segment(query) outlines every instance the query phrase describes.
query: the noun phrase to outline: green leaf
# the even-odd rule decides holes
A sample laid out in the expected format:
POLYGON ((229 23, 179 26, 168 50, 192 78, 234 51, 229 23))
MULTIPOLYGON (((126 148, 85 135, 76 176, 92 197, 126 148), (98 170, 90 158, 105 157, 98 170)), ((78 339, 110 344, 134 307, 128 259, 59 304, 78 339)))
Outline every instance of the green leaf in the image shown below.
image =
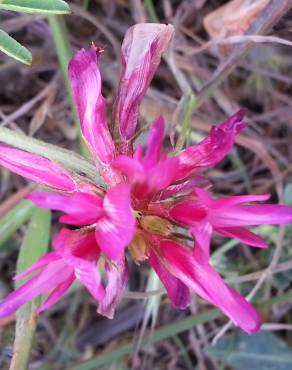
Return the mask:
MULTIPOLYGON (((17 263, 17 273, 23 272, 35 262, 44 254, 47 252, 50 236, 51 214, 49 210, 41 209, 36 208, 33 213, 29 227, 20 250, 17 263)), ((36 311, 41 302, 41 298, 39 297, 25 305, 17 311, 17 317, 15 333, 14 352, 10 368, 10 370, 24 370, 28 369, 29 359, 34 337, 37 323, 37 315, 36 311)), ((22 285, 24 281, 30 278, 26 278, 21 281, 16 283, 16 287, 22 285)))
POLYGON ((0 0, 0 9, 36 14, 66 14, 70 13, 70 7, 65 1, 61 0, 0 0))
POLYGON ((0 220, 0 248, 21 225, 28 221, 32 214, 35 208, 32 202, 24 200, 22 201, 4 216, 0 220))
POLYGON ((226 336, 214 346, 208 349, 208 354, 214 358, 221 360, 224 363, 237 370, 263 370, 286 370, 292 368, 292 351, 286 344, 271 333, 267 331, 263 331, 253 335, 248 335, 238 330, 237 332, 226 336))
MULTIPOLYGON (((2 30, 0 30, 0 50, 11 57, 25 64, 30 65, 32 62, 32 56, 29 50, 28 50, 19 43, 5 32, 2 30)), ((0 6, 1 8, 1 3, 0 6)))
POLYGON ((40 140, 27 136, 4 127, 0 127, 0 142, 10 145, 14 147, 49 159, 82 176, 86 175, 90 179, 96 183, 97 185, 104 186, 104 182, 98 173, 97 169, 94 165, 77 154, 73 152, 51 144, 46 143, 40 140))

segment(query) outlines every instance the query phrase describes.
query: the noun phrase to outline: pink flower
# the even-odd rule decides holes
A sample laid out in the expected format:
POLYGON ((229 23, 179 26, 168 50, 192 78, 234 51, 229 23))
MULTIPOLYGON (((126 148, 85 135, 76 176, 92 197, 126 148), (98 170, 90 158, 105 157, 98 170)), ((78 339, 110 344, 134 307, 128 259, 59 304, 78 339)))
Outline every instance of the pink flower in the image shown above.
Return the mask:
POLYGON ((63 212, 59 220, 63 224, 74 225, 77 229, 73 231, 62 229, 53 242, 54 251, 43 257, 18 278, 35 273, 33 277, 0 303, 0 316, 8 315, 26 302, 41 294, 48 294, 47 300, 39 310, 44 310, 59 300, 75 279, 79 279, 98 303, 98 312, 111 318, 127 283, 128 276, 126 252, 138 263, 148 260, 164 285, 174 307, 185 308, 191 303, 191 291, 218 307, 237 325, 247 332, 256 332, 261 324, 261 319, 251 304, 225 283, 209 262, 212 232, 240 240, 244 243, 256 247, 266 247, 265 241, 250 231, 248 227, 263 224, 283 224, 292 222, 291 207, 276 205, 249 205, 250 202, 267 200, 268 196, 248 195, 213 199, 205 189, 209 183, 200 173, 202 169, 216 165, 228 154, 233 147, 236 135, 245 127, 243 109, 238 112, 221 124, 213 127, 209 134, 203 141, 184 150, 175 156, 163 152, 164 121, 162 117, 157 118, 150 129, 146 151, 139 145, 133 150, 133 138, 136 132, 139 105, 149 85, 173 34, 172 25, 138 24, 128 30, 122 48, 122 75, 112 117, 113 127, 109 128, 106 111, 106 102, 101 92, 101 78, 98 66, 101 51, 94 46, 87 50, 82 50, 73 57, 69 65, 69 76, 83 136, 91 152, 96 167, 106 184, 106 188, 82 179, 47 159, 2 145, 0 163, 11 170, 34 181, 52 188, 55 192, 33 192, 28 198, 41 207, 63 212), (107 279, 104 283, 97 266, 104 263, 107 279))

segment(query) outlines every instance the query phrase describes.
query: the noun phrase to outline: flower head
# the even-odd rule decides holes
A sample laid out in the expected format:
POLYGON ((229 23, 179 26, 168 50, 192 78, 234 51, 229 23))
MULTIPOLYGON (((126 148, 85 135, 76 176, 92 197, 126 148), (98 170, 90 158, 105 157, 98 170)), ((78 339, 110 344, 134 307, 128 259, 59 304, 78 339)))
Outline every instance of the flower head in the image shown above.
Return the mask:
POLYGON ((101 92, 101 78, 98 64, 101 51, 94 46, 87 50, 81 50, 72 59, 69 65, 69 77, 83 135, 98 170, 107 187, 85 180, 45 158, 2 145, 0 164, 21 175, 51 188, 55 192, 34 192, 27 197, 40 207, 61 211, 60 223, 75 226, 75 231, 63 228, 53 241, 54 251, 44 256, 18 278, 35 273, 33 277, 0 303, 0 317, 12 313, 24 303, 41 294, 48 294, 47 300, 39 310, 44 310, 59 300, 76 278, 81 282, 98 303, 98 312, 111 318, 127 283, 128 275, 126 254, 130 255, 138 264, 147 259, 160 278, 174 306, 185 309, 191 302, 191 293, 195 293, 204 299, 220 308, 233 322, 247 332, 255 332, 260 328, 261 320, 255 309, 237 292, 226 284, 209 262, 212 232, 236 239, 254 247, 266 248, 266 242, 249 230, 250 226, 265 224, 284 224, 292 222, 292 208, 282 205, 250 205, 251 202, 268 200, 268 195, 245 195, 221 198, 215 198, 206 190, 208 182, 201 175, 200 170, 216 165, 232 150, 237 135, 245 126, 243 109, 238 112, 221 124, 213 127, 206 139, 175 154, 163 152, 163 143, 165 123, 162 117, 157 117, 149 131, 146 151, 139 145, 133 150, 139 106, 173 34, 173 27, 159 24, 138 24, 128 30, 122 48, 122 75, 112 117, 112 129, 109 128, 105 100, 101 92), (104 264, 107 280, 105 285, 98 268, 99 264, 104 264))

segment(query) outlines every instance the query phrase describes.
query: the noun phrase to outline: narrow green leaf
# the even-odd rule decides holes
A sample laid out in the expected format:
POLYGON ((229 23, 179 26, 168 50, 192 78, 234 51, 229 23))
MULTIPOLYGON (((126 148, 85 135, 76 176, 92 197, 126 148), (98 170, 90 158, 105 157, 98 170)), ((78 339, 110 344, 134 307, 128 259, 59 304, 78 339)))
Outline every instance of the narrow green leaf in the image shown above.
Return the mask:
POLYGON ((35 208, 32 202, 24 200, 22 201, 4 216, 0 220, 0 248, 21 225, 28 221, 32 214, 35 208))
POLYGON ((73 152, 51 144, 46 143, 42 141, 16 132, 4 127, 0 127, 0 142, 7 144, 19 149, 42 156, 51 160, 81 175, 86 176, 98 185, 105 185, 99 174, 97 169, 94 165, 77 154, 73 152))
MULTIPOLYGON (((32 265, 41 256, 46 253, 49 244, 50 234, 51 214, 49 210, 41 209, 36 208, 33 213, 29 227, 20 250, 17 263, 17 273, 22 272, 32 265)), ((14 352, 10 368, 10 370, 28 370, 29 360, 37 323, 37 315, 36 311, 41 302, 41 298, 40 297, 23 306, 17 313, 17 317, 15 333, 14 352)), ((15 285, 17 287, 23 284, 23 280, 19 283, 18 281, 15 285)))
MULTIPOLYGON (((13 38, 6 33, 5 31, 1 30, 0 31, 0 50, 9 56, 25 64, 30 65, 32 62, 32 56, 29 50, 28 50, 19 43, 13 38)), ((1 8, 1 3, 0 6, 1 8)))
POLYGON ((36 14, 66 14, 70 13, 70 7, 65 1, 61 0, 0 0, 0 9, 2 9, 20 12, 36 14))

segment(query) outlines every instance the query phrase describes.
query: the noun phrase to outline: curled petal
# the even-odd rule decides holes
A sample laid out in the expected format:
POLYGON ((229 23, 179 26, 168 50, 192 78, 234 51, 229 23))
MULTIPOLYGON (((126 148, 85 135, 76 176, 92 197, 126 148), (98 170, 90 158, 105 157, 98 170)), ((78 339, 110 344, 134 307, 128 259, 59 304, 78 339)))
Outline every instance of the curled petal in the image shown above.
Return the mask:
POLYGON ((79 193, 75 193, 71 195, 63 195, 46 192, 32 192, 26 197, 40 207, 45 208, 61 211, 67 214, 65 216, 61 216, 60 222, 76 225, 86 225, 95 223, 98 219, 103 214, 102 203, 102 198, 92 194, 79 193))
POLYGON ((107 283, 104 296, 99 305, 98 309, 98 313, 109 318, 113 318, 116 306, 122 298, 123 293, 128 281, 128 267, 127 262, 125 256, 123 256, 114 264, 106 263, 105 268, 107 276, 107 283))
POLYGON ((176 277, 179 279, 192 290, 211 303, 215 305, 219 308, 237 325, 247 332, 252 333, 259 330, 261 323, 261 318, 255 309, 241 296, 233 289, 226 285, 219 275, 208 262, 204 255, 195 257, 189 250, 170 241, 165 241, 161 243, 161 253, 176 277))
POLYGON ((4 145, 0 145, 0 165, 1 165, 18 174, 36 182, 59 190, 71 192, 76 189, 76 183, 68 173, 58 165, 46 158, 4 145))
POLYGON ((137 122, 137 118, 139 105, 146 91, 161 60, 161 56, 167 48, 174 32, 173 25, 152 24, 136 24, 128 30, 122 45, 122 57, 123 69, 117 99, 115 103, 115 121, 119 126, 120 132, 123 139, 128 140, 134 135, 137 122))
POLYGON ((106 106, 105 101, 101 93, 101 78, 98 66, 98 60, 99 52, 97 48, 93 46, 88 50, 81 49, 71 60, 69 64, 69 79, 73 95, 77 109, 83 135, 88 143, 94 156, 102 162, 106 164, 110 163, 113 157, 114 145, 108 128, 108 124, 106 118, 106 106))
POLYGON ((222 160, 230 151, 234 145, 235 137, 246 125, 243 121, 245 111, 241 110, 220 125, 212 128, 208 136, 198 144, 190 147, 181 152, 178 156, 180 164, 176 179, 181 179, 190 175, 195 169, 205 167, 213 166, 222 160))
POLYGON ((118 260, 121 256, 121 254, 132 238, 135 230, 135 219, 132 213, 131 204, 130 186, 126 183, 122 183, 109 190, 104 200, 103 206, 105 214, 96 224, 96 239, 100 247, 107 257, 114 260, 118 260))
POLYGON ((149 257, 149 261, 152 267, 153 268, 163 284, 171 301, 176 308, 184 309, 190 305, 191 301, 191 297, 190 293, 189 288, 172 274, 167 269, 159 258, 154 251, 150 248, 149 257))
POLYGON ((224 228, 216 228, 213 230, 224 236, 226 236, 233 239, 237 239, 241 241, 241 242, 250 246, 261 248, 267 248, 267 244, 262 238, 245 228, 241 227, 228 227, 224 228))

